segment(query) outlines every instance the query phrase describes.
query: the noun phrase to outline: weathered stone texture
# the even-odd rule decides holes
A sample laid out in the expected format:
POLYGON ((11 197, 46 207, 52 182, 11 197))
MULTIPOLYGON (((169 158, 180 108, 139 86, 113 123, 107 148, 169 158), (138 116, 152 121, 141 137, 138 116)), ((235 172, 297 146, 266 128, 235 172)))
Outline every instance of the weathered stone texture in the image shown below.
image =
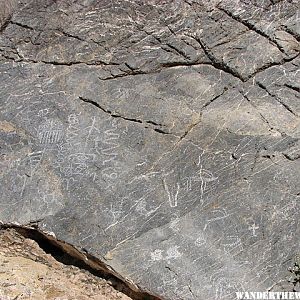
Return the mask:
POLYGON ((0 34, 0 156, 1 195, 0 220, 5 223, 16 222, 23 224, 37 222, 42 230, 53 232, 58 238, 103 260, 122 276, 132 281, 142 289, 166 299, 232 300, 236 291, 259 291, 288 289, 293 290, 292 275, 289 271, 299 250, 300 112, 299 85, 299 1, 203 1, 199 0, 95 1, 48 1, 21 1, 10 22, 0 34))

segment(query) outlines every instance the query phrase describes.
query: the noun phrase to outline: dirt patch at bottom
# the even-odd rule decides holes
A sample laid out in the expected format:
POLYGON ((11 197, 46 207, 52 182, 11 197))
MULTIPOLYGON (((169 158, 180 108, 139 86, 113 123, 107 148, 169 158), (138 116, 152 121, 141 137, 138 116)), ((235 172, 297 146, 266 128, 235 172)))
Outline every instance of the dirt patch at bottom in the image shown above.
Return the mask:
POLYGON ((35 241, 24 237, 11 228, 4 230, 0 230, 0 300, 41 300, 45 299, 54 300, 127 300, 132 299, 113 288, 108 280, 94 276, 87 271, 73 266, 65 265, 54 259, 51 255, 46 253, 35 241))

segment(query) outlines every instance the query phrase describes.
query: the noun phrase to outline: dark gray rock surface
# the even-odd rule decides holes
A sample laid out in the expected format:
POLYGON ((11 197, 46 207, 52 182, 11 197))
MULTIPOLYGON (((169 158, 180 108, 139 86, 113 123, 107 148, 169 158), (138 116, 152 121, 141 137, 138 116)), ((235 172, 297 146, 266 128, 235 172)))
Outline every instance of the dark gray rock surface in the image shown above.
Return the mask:
POLYGON ((16 222, 23 224, 38 222, 41 229, 52 232, 60 239, 99 258, 142 289, 166 299, 233 300, 237 291, 293 290, 293 274, 288 271, 300 250, 299 204, 300 192, 300 112, 299 1, 194 0, 96 1, 92 0, 44 1, 22 0, 0 35, 0 220, 4 223, 16 222))

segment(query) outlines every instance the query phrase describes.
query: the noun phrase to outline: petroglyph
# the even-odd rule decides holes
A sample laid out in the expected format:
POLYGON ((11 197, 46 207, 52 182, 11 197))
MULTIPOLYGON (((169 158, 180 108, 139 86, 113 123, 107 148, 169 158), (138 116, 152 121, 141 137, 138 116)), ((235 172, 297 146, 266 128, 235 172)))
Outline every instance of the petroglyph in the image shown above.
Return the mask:
POLYGON ((50 119, 38 127, 38 139, 41 145, 42 144, 55 144, 57 143, 63 138, 64 132, 63 126, 54 120, 50 119))
POLYGON ((176 246, 171 246, 171 247, 165 250, 157 249, 150 253, 150 256, 153 261, 172 260, 182 257, 182 253, 179 250, 179 246, 178 246, 174 245, 176 246))
POLYGON ((38 224, 40 231, 52 232, 60 240, 96 259, 109 258, 104 262, 121 278, 162 299, 232 300, 236 292, 275 289, 289 276, 292 259, 299 250, 299 141, 300 135, 299 76, 299 6, 297 1, 231 1, 227 0, 195 1, 81 1, 80 5, 74 0, 49 2, 24 0, 19 3, 13 15, 6 15, 0 34, 0 223, 38 224))

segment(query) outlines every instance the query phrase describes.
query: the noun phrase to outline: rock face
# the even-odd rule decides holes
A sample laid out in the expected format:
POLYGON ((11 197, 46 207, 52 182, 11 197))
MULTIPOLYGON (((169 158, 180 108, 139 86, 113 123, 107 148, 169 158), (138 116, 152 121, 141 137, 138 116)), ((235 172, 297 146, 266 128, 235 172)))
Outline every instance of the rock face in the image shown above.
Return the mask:
POLYGON ((0 174, 1 178, 0 219, 3 223, 17 222, 21 224, 38 223, 41 230, 53 232, 56 237, 104 261, 123 277, 133 282, 141 289, 165 299, 233 300, 237 291, 293 290, 293 275, 287 270, 294 265, 299 250, 300 144, 299 1, 184 0, 107 1, 103 0, 35 1, 21 0, 10 22, 0 34, 0 174))

